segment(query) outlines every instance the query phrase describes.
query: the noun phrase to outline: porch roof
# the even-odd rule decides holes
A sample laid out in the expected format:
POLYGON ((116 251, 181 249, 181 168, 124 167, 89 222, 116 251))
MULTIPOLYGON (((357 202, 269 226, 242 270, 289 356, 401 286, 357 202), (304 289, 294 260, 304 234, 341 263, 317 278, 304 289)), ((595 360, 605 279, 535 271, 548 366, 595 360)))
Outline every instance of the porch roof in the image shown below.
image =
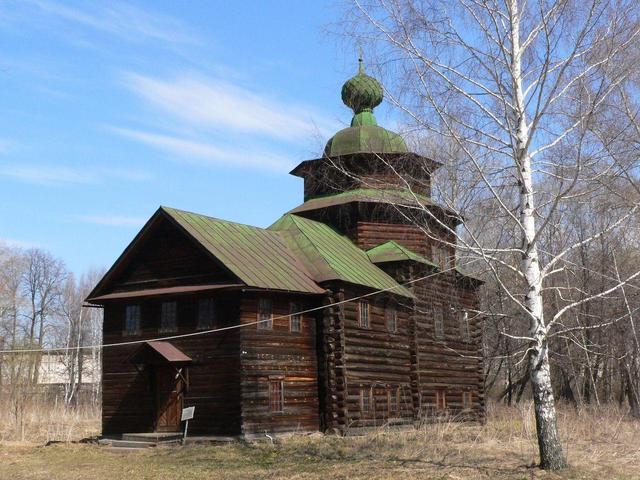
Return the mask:
POLYGON ((156 364, 161 363, 184 364, 192 361, 192 358, 187 355, 169 342, 165 341, 150 341, 143 343, 130 360, 135 363, 156 364))

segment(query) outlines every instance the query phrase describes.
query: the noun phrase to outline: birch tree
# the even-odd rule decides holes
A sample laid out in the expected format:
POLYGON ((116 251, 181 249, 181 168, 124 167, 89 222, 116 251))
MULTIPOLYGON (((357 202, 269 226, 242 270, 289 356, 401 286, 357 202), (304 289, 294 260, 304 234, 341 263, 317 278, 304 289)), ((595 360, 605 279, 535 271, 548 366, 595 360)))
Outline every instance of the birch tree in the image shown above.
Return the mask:
POLYGON ((60 303, 60 318, 61 322, 57 329, 58 337, 57 344, 65 348, 61 355, 65 369, 64 400, 66 405, 76 406, 78 399, 78 394, 83 386, 83 379, 85 375, 89 376, 89 382, 95 390, 91 392, 91 403, 96 405, 99 398, 100 381, 95 381, 101 368, 99 346, 102 342, 102 310, 83 306, 84 300, 97 282, 103 276, 103 272, 96 270, 92 270, 77 280, 73 275, 69 275, 62 293, 62 299, 60 303), (90 350, 87 346, 94 346, 90 350))
MULTIPOLYGON (((640 38, 639 21, 640 6, 636 1, 506 0, 354 0, 346 31, 375 58, 386 87, 385 95, 403 113, 409 127, 426 137, 436 137, 457 148, 460 164, 480 182, 485 195, 482 222, 469 222, 456 236, 459 251, 483 261, 494 282, 527 323, 527 333, 502 332, 508 338, 526 343, 525 352, 533 395, 541 468, 560 469, 567 465, 557 426, 549 356, 549 337, 564 330, 562 321, 576 309, 610 295, 640 276, 636 270, 598 291, 552 305, 553 297, 564 298, 558 282, 575 251, 623 228, 638 212, 638 196, 623 197, 608 213, 603 226, 576 241, 557 241, 552 250, 545 249, 545 235, 564 218, 566 205, 596 198, 598 193, 619 190, 624 182, 633 182, 634 166, 622 162, 597 133, 598 122, 606 121, 609 104, 634 74, 637 63, 628 61, 640 38)), ((442 188, 438 198, 454 210, 458 207, 442 188)), ((452 229, 430 214, 439 228, 452 229)))

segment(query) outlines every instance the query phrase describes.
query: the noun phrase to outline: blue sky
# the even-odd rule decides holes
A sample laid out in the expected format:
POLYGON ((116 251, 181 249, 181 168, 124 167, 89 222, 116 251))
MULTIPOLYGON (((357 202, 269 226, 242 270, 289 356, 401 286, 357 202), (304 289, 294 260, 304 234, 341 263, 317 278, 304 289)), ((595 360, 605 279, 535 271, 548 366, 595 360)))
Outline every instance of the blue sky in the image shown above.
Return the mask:
POLYGON ((236 2, 55 2, 51 0, 10 0, 0 3, 0 66, 2 115, 0 119, 0 239, 9 244, 41 247, 61 258, 78 274, 89 268, 109 266, 160 204, 265 227, 302 200, 302 181, 286 173, 303 159, 315 158, 330 135, 350 121, 350 113, 340 100, 340 85, 357 70, 355 49, 325 31, 341 17, 340 5, 333 2, 250 1, 236 2))

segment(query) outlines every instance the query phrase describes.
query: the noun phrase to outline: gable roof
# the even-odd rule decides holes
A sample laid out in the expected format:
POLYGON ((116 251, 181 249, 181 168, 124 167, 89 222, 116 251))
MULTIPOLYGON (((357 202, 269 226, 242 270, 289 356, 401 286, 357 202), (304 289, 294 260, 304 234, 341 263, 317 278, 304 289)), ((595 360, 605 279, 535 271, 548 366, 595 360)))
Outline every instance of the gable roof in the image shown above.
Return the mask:
POLYGON ((318 286, 310 274, 277 233, 260 228, 217 219, 203 215, 166 207, 160 207, 146 224, 88 296, 86 301, 99 300, 109 282, 120 268, 128 262, 152 227, 162 218, 168 219, 209 255, 213 257, 244 285, 257 288, 319 294, 324 293, 324 289, 318 286))
POLYGON ((404 261, 413 261, 425 264, 438 269, 437 265, 424 257, 393 241, 389 241, 370 249, 366 252, 371 262, 378 263, 404 261))
POLYGON ((246 285, 258 288, 313 293, 324 293, 324 289, 317 285, 311 275, 290 249, 284 240, 275 232, 260 228, 219 219, 199 214, 166 207, 160 207, 177 223, 246 285))
POLYGON ((300 259, 317 282, 332 280, 339 280, 380 290, 388 290, 393 293, 412 298, 413 296, 409 290, 399 284, 390 276, 372 263, 366 253, 345 237, 326 224, 295 215, 287 214, 269 227, 269 231, 280 232, 291 249, 300 259))

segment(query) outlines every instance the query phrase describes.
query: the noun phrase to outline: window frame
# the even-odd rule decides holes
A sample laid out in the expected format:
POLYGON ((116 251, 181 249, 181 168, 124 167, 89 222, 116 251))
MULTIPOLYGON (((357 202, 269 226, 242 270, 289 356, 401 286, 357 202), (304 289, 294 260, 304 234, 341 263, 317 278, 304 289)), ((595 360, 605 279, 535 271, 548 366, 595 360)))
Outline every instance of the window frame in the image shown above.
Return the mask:
POLYGON ((388 400, 388 417, 396 416, 400 416, 400 387, 390 387, 387 392, 388 400))
POLYGON ((131 304, 125 306, 125 313, 123 335, 128 336, 133 336, 142 334, 141 333, 142 313, 141 304, 131 304), (137 312, 136 319, 135 317, 136 329, 129 329, 130 322, 130 311, 134 311, 137 312))
POLYGON ((432 246, 432 261, 437 264, 442 271, 446 270, 453 266, 452 263, 452 258, 447 246, 438 244, 432 246))
POLYGON ((358 325, 360 328, 369 329, 371 328, 370 313, 371 310, 369 301, 365 299, 360 299, 358 302, 358 325))
POLYGON ((435 304, 432 309, 433 315, 433 333, 435 341, 443 341, 445 338, 445 308, 443 304, 435 304))
POLYGON ((216 312, 217 303, 215 299, 210 297, 198 299, 197 314, 197 319, 196 330, 207 330, 216 328, 217 316, 217 310, 216 312), (210 315, 210 323, 205 324, 202 322, 203 316, 203 304, 207 304, 206 312, 210 315))
POLYGON ((284 377, 269 377, 269 394, 268 398, 269 404, 269 411, 272 413, 283 413, 285 404, 284 389, 284 377))
POLYGON ((473 409, 473 392, 469 390, 462 392, 462 407, 463 411, 469 411, 473 409))
POLYGON ((289 331, 292 333, 301 333, 302 329, 302 320, 303 318, 301 305, 297 302, 290 302, 289 327, 289 331), (296 328, 293 327, 296 326, 296 328))
POLYGON ((161 302, 160 323, 157 330, 161 333, 172 333, 178 331, 178 324, 177 326, 178 318, 178 306, 177 301, 173 300, 169 301, 165 301, 161 302), (172 324, 168 326, 165 325, 166 320, 165 315, 169 315, 169 313, 172 313, 172 324), (171 309, 167 308, 172 305, 171 309))
POLYGON ((256 325, 258 330, 273 330, 273 299, 265 297, 261 297, 258 301, 257 316, 257 323, 256 325), (262 318, 263 314, 263 306, 268 303, 269 307, 269 311, 268 312, 269 316, 268 320, 262 318))
POLYGON ((391 333, 398 333, 398 314, 397 307, 392 304, 387 304, 385 308, 385 320, 387 331, 391 333), (392 320, 392 324, 393 328, 391 328, 391 324, 390 320, 392 320))
POLYGON ((447 409, 446 390, 445 388, 439 388, 435 390, 436 394, 436 404, 435 406, 437 411, 444 411, 447 409))
POLYGON ((362 414, 367 414, 372 412, 373 394, 373 389, 369 387, 365 386, 360 386, 360 410, 362 414))
POLYGON ((471 343, 470 323, 469 325, 468 311, 465 309, 459 309, 458 312, 458 318, 460 334, 461 340, 465 343, 471 343))

